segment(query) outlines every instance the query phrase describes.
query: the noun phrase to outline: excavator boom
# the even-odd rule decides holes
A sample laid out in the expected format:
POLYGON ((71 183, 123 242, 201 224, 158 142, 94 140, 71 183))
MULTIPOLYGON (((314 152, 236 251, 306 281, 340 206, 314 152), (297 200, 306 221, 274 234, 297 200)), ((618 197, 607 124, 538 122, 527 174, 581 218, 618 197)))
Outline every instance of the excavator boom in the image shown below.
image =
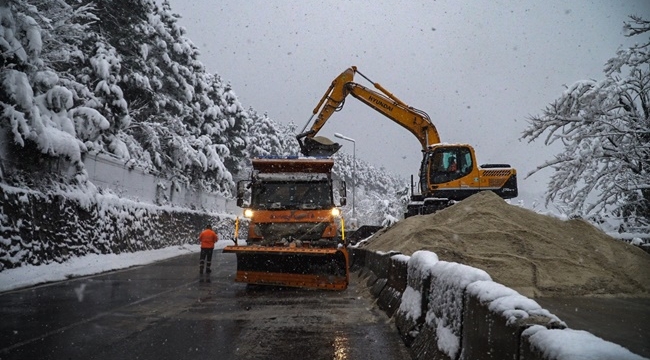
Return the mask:
POLYGON ((353 83, 348 83, 346 87, 351 95, 380 113, 389 118, 413 134, 418 140, 424 150, 430 145, 440 143, 440 138, 436 128, 432 123, 428 115, 424 112, 408 106, 389 97, 375 92, 359 84, 353 83))
MULTIPOLYGON (((313 111, 314 115, 319 114, 310 130, 303 133, 297 137, 312 137, 317 134, 331 116, 342 108, 346 97, 351 95, 395 122, 413 134, 421 144, 423 151, 430 145, 440 143, 440 138, 436 128, 431 121, 429 117, 425 112, 409 106, 379 84, 371 81, 380 93, 354 82, 354 76, 357 72, 366 79, 370 80, 358 71, 356 67, 352 66, 344 71, 334 80, 313 111)), ((310 120, 305 127, 312 121, 310 120)))

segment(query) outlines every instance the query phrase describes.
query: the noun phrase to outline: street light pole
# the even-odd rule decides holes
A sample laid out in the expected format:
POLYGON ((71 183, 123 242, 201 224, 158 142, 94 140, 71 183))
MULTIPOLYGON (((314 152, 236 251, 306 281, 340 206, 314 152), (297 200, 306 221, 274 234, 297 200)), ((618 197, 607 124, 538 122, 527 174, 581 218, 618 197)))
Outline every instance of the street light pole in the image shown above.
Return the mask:
POLYGON ((353 188, 352 211, 352 216, 354 220, 354 225, 356 228, 356 220, 357 222, 356 215, 355 206, 356 184, 356 141, 353 139, 345 136, 339 133, 335 133, 334 136, 341 139, 352 142, 353 144, 353 167, 352 182, 353 188))

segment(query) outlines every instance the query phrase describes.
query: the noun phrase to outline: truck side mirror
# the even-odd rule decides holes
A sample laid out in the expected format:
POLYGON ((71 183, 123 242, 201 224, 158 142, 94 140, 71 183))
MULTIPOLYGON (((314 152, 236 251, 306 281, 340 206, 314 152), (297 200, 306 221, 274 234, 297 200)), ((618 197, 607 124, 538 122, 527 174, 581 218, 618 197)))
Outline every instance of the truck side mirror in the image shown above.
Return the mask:
POLYGON ((240 180, 237 184, 237 207, 246 207, 250 206, 250 196, 251 180, 240 180))

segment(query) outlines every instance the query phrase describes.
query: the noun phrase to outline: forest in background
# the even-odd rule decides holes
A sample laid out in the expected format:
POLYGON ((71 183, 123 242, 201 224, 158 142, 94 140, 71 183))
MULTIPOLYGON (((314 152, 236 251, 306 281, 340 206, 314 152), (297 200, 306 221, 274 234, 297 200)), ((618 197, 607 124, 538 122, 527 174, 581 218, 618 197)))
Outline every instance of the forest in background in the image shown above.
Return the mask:
MULTIPOLYGON (((187 36, 167 1, 159 4, 151 0, 73 1, 50 1, 1 0, 0 5, 0 43, 2 130, 8 133, 12 143, 12 171, 4 170, 1 175, 4 183, 19 187, 76 186, 91 191, 102 191, 88 183, 82 157, 91 154, 104 153, 123 161, 128 168, 138 168, 166 179, 231 197, 237 180, 248 177, 251 157, 297 155, 299 151, 294 124, 283 125, 240 103, 233 88, 217 74, 210 74, 198 59, 200 51, 187 36), (36 163, 63 157, 74 165, 75 175, 72 180, 54 176, 36 181, 30 175, 36 163)), ((408 194, 407 181, 356 158, 356 213, 360 224, 391 224, 401 217, 408 194)), ((341 152, 336 155, 335 173, 347 180, 351 191, 353 160, 349 154, 341 152)), ((349 205, 345 211, 349 217, 351 210, 349 205)))
MULTIPOLYGON (((220 75, 209 73, 198 59, 200 51, 187 36, 167 1, 158 4, 152 0, 109 0, 100 2, 53 0, 0 0, 0 82, 1 128, 11 139, 14 166, 24 172, 2 171, 2 183, 18 186, 39 186, 29 174, 46 159, 64 158, 75 164, 75 179, 65 185, 86 187, 88 183, 82 159, 87 154, 106 153, 122 161, 128 167, 137 167, 157 176, 195 188, 232 197, 236 180, 247 177, 251 157, 298 155, 295 124, 284 125, 240 103, 234 90, 220 75)), ((563 143, 563 151, 541 165, 532 173, 549 167, 554 172, 548 185, 547 199, 566 216, 584 218, 610 231, 632 234, 646 234, 650 228, 650 143, 649 116, 650 42, 646 39, 642 43, 620 51, 604 65, 604 80, 578 80, 545 109, 542 115, 532 116, 522 138, 531 141, 544 138, 544 144, 563 143)), ((408 181, 358 159, 355 176, 357 218, 360 224, 389 224, 401 218, 409 189, 408 181)), ((352 186, 353 163, 350 155, 342 152, 337 155, 336 172, 352 186)), ((624 28, 626 36, 646 35, 650 29, 649 21, 632 16, 624 28)), ((60 184, 62 179, 48 179, 53 184, 60 184)))

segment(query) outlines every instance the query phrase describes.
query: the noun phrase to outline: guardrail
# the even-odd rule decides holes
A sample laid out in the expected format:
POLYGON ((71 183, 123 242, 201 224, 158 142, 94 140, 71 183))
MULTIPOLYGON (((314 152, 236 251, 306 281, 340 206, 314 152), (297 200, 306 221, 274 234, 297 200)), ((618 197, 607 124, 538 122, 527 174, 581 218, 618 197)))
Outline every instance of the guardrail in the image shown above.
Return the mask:
POLYGON ((616 344, 604 340, 584 331, 568 329, 564 322, 532 300, 501 284, 494 282, 485 271, 468 266, 439 260, 436 254, 428 251, 419 251, 410 256, 393 252, 384 253, 355 248, 351 248, 353 270, 377 300, 377 306, 393 319, 399 333, 406 345, 410 348, 413 359, 442 359, 447 360, 474 359, 555 360, 574 358, 595 359, 644 359, 616 344), (579 346, 566 345, 568 339, 579 346))

